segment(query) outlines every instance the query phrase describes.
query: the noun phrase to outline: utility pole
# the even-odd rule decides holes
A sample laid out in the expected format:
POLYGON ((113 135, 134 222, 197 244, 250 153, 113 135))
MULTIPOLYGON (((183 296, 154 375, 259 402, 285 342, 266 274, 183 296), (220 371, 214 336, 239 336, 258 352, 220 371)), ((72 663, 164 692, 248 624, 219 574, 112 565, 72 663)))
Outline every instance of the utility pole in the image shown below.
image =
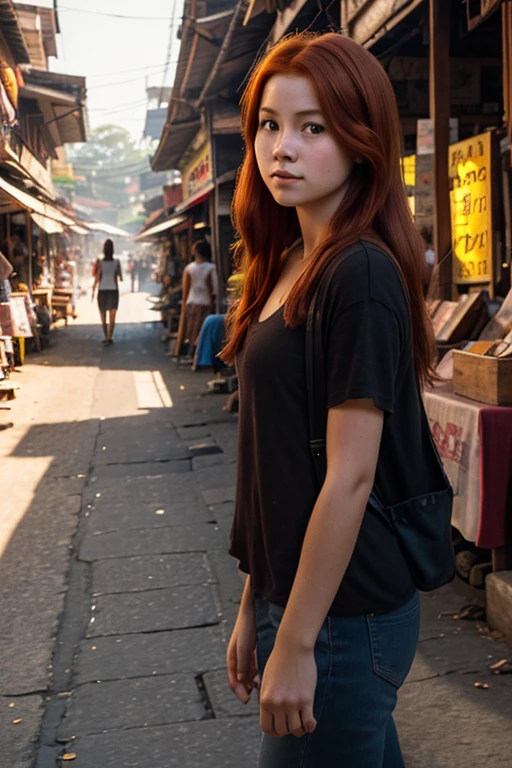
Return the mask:
POLYGON ((450 54, 451 0, 430 0, 430 74, 429 78, 430 100, 430 117, 433 121, 434 143, 433 189, 434 193, 434 222, 433 243, 437 264, 439 264, 439 279, 440 299, 452 299, 452 243, 449 186, 449 128, 451 100, 450 77, 450 54))

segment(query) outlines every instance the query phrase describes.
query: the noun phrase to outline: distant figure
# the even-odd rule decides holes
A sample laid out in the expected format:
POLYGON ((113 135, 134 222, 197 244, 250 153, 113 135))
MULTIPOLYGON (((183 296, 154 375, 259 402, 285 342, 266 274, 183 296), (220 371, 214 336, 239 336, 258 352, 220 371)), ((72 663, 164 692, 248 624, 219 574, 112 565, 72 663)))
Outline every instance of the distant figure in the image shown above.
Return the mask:
POLYGON ((92 292, 92 299, 94 299, 96 287, 98 287, 98 303, 104 335, 104 344, 109 345, 113 343, 113 335, 116 317, 119 301, 119 280, 122 280, 122 273, 119 259, 114 259, 114 245, 112 239, 107 239, 104 244, 103 250, 104 256, 103 260, 99 261, 96 271, 94 284, 92 292), (108 314, 108 327, 107 324, 107 312, 108 314))
POLYGON ((140 280, 139 267, 139 263, 136 259, 132 257, 129 262, 129 266, 128 270, 130 275, 131 281, 131 292, 134 293, 135 291, 135 284, 138 277, 139 279, 139 284, 138 289, 140 289, 140 280))
POLYGON ((26 246, 23 242, 19 232, 15 231, 12 235, 10 241, 10 250, 11 262, 13 265, 17 280, 17 288, 20 284, 27 285, 28 283, 28 251, 26 246))
POLYGON ((204 320, 210 314, 215 311, 215 304, 218 293, 218 279, 215 265, 210 262, 211 250, 209 245, 205 240, 194 243, 192 250, 194 261, 187 265, 183 273, 183 302, 185 306, 185 338, 189 344, 188 354, 193 357, 194 352, 204 320))

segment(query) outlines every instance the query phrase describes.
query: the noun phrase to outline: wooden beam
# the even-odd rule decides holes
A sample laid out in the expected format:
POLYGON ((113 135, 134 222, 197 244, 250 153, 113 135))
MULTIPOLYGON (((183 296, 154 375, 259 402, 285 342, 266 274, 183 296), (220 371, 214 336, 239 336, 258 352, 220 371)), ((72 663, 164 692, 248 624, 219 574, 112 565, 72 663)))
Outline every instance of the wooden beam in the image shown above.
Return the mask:
POLYGON ((434 199, 434 227, 433 240, 436 262, 439 266, 439 281, 440 299, 450 299, 452 295, 452 247, 448 165, 449 147, 449 126, 451 94, 450 89, 450 41, 451 3, 446 0, 430 0, 430 117, 433 121, 434 139, 434 168, 433 177, 434 199))
POLYGON ((32 220, 30 214, 27 209, 25 212, 26 236, 27 240, 28 262, 28 289, 31 294, 33 287, 33 243, 32 220))

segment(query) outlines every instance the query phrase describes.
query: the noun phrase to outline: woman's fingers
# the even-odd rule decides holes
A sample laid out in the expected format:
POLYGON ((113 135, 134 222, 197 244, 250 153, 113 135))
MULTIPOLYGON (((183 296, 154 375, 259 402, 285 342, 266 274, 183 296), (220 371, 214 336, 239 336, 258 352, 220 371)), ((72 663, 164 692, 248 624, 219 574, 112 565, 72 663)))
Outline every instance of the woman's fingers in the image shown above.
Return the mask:
POLYGON ((252 683, 249 690, 246 680, 246 674, 239 668, 237 651, 237 647, 236 643, 231 643, 228 649, 227 658, 227 667, 229 684, 231 689, 243 704, 247 704, 250 699, 252 688, 252 683))
POLYGON ((317 722, 313 714, 312 702, 302 708, 301 713, 301 717, 303 728, 306 733, 313 733, 317 726, 317 722))
POLYGON ((297 710, 287 714, 287 722, 289 733, 299 738, 305 735, 306 732, 303 725, 300 712, 297 710))

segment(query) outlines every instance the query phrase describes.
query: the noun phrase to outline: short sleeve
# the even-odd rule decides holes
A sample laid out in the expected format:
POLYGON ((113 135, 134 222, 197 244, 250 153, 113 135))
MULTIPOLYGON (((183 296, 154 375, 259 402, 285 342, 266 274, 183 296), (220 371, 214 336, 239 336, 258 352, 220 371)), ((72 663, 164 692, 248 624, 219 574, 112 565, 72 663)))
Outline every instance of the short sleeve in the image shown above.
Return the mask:
POLYGON ((351 304, 347 307, 339 306, 331 309, 325 341, 327 407, 331 408, 343 404, 346 400, 369 398, 373 400, 375 406, 389 416, 394 411, 397 374, 401 356, 401 335, 398 321, 392 310, 380 302, 367 298, 351 304))

